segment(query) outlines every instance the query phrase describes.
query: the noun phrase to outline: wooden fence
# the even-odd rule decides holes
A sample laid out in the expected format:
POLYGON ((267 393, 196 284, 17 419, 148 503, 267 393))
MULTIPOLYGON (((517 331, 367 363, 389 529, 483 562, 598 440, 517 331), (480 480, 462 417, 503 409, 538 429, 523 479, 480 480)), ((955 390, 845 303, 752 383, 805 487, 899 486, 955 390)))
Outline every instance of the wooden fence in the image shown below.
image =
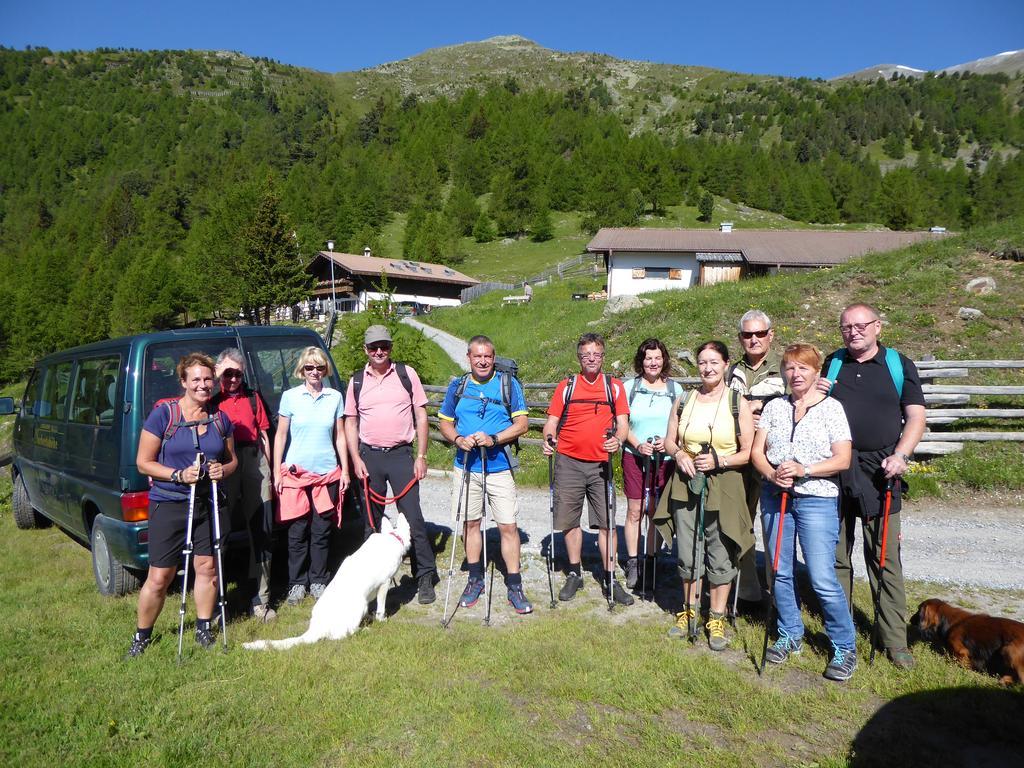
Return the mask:
MULTIPOLYGON (((1024 361, 1002 360, 974 360, 958 361, 922 360, 915 362, 921 375, 926 404, 927 430, 916 451, 917 456, 931 456, 949 454, 962 450, 965 442, 978 441, 982 442, 1003 441, 1024 442, 1024 431, 988 427, 984 430, 956 430, 957 424, 966 420, 981 420, 1013 423, 1024 420, 1024 374, 1019 385, 977 385, 968 383, 972 372, 987 370, 1012 370, 1024 373, 1024 361), (992 408, 978 403, 980 397, 998 400, 992 408)), ((530 413, 528 418, 531 428, 540 428, 546 421, 545 413, 552 393, 558 383, 523 383, 530 413)), ((436 413, 447 386, 425 386, 430 402, 428 409, 432 425, 437 423, 436 413)), ((700 382, 695 376, 674 379, 684 386, 694 386, 700 382)), ((524 437, 519 441, 523 444, 541 446, 542 440, 524 437)), ((431 432, 433 439, 444 440, 438 432, 431 432)))

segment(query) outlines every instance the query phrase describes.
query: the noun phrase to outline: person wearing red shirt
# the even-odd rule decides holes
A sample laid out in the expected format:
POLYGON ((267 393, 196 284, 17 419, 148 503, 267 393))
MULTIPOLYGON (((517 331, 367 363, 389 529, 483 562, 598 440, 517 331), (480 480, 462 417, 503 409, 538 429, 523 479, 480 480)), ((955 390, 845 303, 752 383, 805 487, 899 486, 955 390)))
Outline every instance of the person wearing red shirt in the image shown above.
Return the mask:
POLYGON ((606 595, 611 594, 616 603, 631 605, 634 600, 614 578, 614 557, 617 551, 617 536, 610 523, 611 511, 608 495, 612 455, 618 452, 629 431, 629 407, 622 382, 603 373, 604 341, 600 335, 589 333, 582 336, 576 346, 581 373, 559 383, 552 397, 544 430, 544 454, 555 455, 555 513, 554 528, 563 532, 569 562, 567 579, 559 594, 559 600, 570 601, 583 584, 581 572, 582 542, 581 522, 583 501, 587 500, 590 529, 597 529, 603 571, 602 583, 606 595))
POLYGON ((251 614, 264 622, 276 619, 276 613, 270 604, 270 589, 273 517, 270 484, 270 458, 269 420, 261 398, 243 385, 246 367, 244 357, 238 348, 227 348, 217 358, 215 372, 220 384, 220 391, 214 399, 214 407, 225 414, 232 423, 239 469, 222 484, 227 497, 229 519, 233 519, 236 512, 245 518, 250 538, 250 578, 257 581, 256 594, 252 597, 251 614))

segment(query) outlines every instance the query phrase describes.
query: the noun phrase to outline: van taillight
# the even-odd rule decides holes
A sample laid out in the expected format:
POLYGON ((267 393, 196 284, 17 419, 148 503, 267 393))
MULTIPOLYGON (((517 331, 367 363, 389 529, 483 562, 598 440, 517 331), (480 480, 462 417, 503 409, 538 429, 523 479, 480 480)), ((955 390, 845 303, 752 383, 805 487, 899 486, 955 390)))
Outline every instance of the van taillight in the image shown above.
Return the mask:
POLYGON ((141 491, 122 494, 121 499, 122 517, 125 522, 142 522, 148 520, 148 510, 149 500, 147 491, 141 491))

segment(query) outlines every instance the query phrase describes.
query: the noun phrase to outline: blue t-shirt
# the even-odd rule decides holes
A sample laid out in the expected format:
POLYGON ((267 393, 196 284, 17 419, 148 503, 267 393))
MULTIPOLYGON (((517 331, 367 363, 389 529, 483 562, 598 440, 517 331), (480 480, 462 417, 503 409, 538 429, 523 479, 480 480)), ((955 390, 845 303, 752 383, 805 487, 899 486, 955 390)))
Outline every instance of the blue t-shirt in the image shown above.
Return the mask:
MULTIPOLYGON (((170 420, 170 407, 164 404, 154 408, 144 422, 143 429, 159 438, 163 442, 157 458, 160 464, 175 470, 184 469, 194 464, 196 456, 192 428, 180 426, 167 442, 162 440, 170 420)), ((225 438, 232 435, 232 424, 224 414, 218 412, 216 416, 221 422, 220 430, 215 423, 208 424, 205 434, 199 435, 199 447, 201 452, 205 454, 207 460, 222 460, 225 447, 225 438)), ((149 495, 152 501, 179 501, 188 500, 190 487, 186 484, 176 484, 168 480, 154 479, 149 495)), ((200 489, 205 483, 200 483, 200 489)))
POLYGON ((344 400, 340 391, 325 386, 316 397, 302 384, 284 392, 280 401, 279 415, 289 419, 288 442, 284 456, 284 464, 295 465, 317 474, 329 474, 339 465, 334 442, 334 429, 336 421, 344 416, 344 400))
MULTIPOLYGON (((512 417, 528 414, 522 387, 514 377, 511 382, 510 403, 511 415, 503 404, 501 392, 501 372, 495 372, 487 382, 479 382, 469 375, 464 393, 456 403, 455 393, 462 379, 454 379, 449 386, 439 412, 439 418, 454 422, 458 433, 465 436, 480 431, 488 435, 495 434, 512 425, 512 417)), ((510 464, 505 445, 487 449, 487 473, 510 470, 510 464)), ((480 452, 475 450, 470 452, 469 471, 481 472, 480 452)), ((465 451, 456 450, 455 466, 465 468, 465 451)))
MULTIPOLYGON (((666 388, 661 390, 648 389, 645 381, 639 377, 625 383, 627 396, 633 395, 629 415, 630 430, 643 442, 652 437, 664 437, 674 399, 682 393, 682 389, 677 384, 666 382, 666 388)), ((623 450, 636 455, 636 450, 626 442, 623 450)), ((663 461, 672 461, 672 456, 664 455, 663 461)))

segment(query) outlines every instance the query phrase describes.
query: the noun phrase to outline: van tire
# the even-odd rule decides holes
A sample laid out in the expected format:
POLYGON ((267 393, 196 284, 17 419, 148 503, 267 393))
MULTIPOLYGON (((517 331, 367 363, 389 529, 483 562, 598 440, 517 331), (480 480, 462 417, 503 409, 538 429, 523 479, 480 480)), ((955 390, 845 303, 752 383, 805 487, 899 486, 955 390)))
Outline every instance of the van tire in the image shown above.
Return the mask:
POLYGON ((140 581, 134 571, 128 569, 115 557, 110 549, 102 526, 94 523, 90 539, 94 576, 99 592, 105 596, 120 597, 139 589, 140 581))
POLYGON ((43 527, 46 520, 32 507, 23 479, 20 474, 14 478, 12 494, 12 510, 15 523, 18 529, 26 530, 43 527))

